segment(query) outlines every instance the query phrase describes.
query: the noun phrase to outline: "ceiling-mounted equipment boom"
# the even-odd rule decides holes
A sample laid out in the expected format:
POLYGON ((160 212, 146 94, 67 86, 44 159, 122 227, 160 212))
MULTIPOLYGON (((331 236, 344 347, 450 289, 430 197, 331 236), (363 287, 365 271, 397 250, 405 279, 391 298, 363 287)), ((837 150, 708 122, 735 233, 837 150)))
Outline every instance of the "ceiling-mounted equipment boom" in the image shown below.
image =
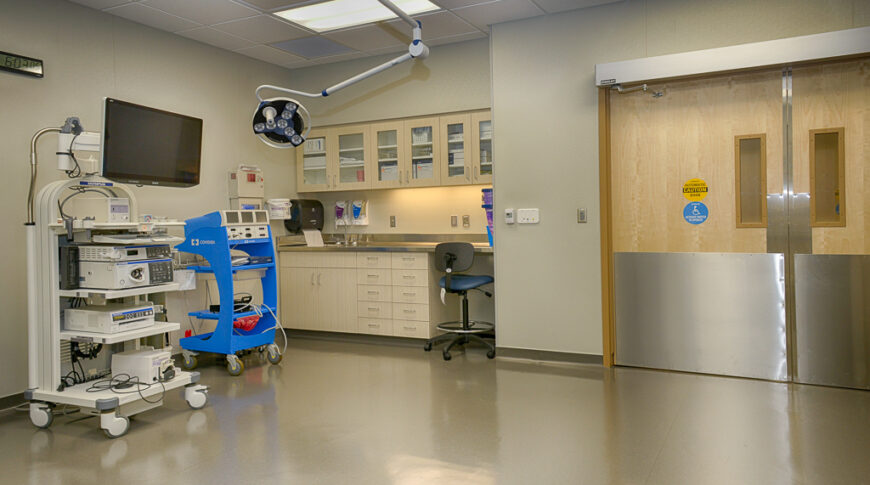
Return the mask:
POLYGON ((315 93, 295 90, 272 85, 261 85, 255 91, 259 104, 254 114, 252 123, 253 131, 264 143, 277 148, 296 147, 303 143, 311 128, 310 117, 307 110, 297 101, 289 98, 263 98, 260 93, 264 90, 271 90, 293 95, 313 98, 324 97, 411 59, 425 59, 429 53, 429 48, 422 42, 422 24, 409 16, 389 0, 377 0, 412 27, 412 40, 406 53, 361 73, 315 93))

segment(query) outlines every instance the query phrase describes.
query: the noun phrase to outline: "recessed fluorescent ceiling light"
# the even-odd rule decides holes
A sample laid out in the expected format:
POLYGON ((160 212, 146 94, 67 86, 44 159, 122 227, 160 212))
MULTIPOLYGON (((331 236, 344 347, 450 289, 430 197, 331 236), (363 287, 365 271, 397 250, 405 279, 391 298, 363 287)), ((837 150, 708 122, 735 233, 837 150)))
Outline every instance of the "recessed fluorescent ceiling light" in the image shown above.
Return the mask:
MULTIPOLYGON (((275 12, 275 14, 292 22, 318 32, 323 32, 358 25, 371 23, 398 17, 395 14, 376 0, 332 0, 326 2, 275 12)), ((394 4, 409 15, 440 9, 427 0, 393 0, 394 4)))

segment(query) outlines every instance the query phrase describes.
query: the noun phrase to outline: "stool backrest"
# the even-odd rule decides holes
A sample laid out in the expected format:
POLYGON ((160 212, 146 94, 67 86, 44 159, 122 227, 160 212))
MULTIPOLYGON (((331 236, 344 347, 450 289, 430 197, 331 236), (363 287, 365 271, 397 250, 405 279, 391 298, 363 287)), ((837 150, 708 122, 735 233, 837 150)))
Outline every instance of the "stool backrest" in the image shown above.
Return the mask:
POLYGON ((436 269, 442 272, 446 272, 449 266, 453 274, 467 270, 472 266, 474 255, 474 248, 472 244, 465 242, 447 242, 438 244, 435 249, 435 265, 436 269))

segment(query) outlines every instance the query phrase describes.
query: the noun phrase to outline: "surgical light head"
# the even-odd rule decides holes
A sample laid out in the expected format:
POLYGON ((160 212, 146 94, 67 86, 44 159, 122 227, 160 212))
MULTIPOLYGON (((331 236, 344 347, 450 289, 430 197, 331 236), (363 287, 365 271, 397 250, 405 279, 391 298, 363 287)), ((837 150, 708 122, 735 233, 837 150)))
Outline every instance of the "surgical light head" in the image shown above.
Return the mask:
POLYGON ((253 116, 252 125, 254 133, 264 142, 272 147, 281 148, 297 147, 303 143, 310 129, 310 117, 306 109, 296 101, 285 98, 272 98, 261 101, 253 116))

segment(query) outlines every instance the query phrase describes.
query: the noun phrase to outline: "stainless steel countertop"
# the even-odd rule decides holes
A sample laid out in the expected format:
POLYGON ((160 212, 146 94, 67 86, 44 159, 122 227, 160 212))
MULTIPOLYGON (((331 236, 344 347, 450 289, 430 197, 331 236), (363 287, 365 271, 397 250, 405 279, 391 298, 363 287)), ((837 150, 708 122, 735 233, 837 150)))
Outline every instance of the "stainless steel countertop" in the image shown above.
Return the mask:
MULTIPOLYGON (((349 246, 333 244, 327 244, 322 247, 313 247, 294 245, 279 244, 276 249, 280 252, 300 252, 323 251, 345 251, 368 252, 434 252, 437 242, 388 242, 382 241, 380 242, 362 242, 355 246, 349 246)), ((477 253, 493 253, 493 248, 486 243, 472 243, 477 253)))

